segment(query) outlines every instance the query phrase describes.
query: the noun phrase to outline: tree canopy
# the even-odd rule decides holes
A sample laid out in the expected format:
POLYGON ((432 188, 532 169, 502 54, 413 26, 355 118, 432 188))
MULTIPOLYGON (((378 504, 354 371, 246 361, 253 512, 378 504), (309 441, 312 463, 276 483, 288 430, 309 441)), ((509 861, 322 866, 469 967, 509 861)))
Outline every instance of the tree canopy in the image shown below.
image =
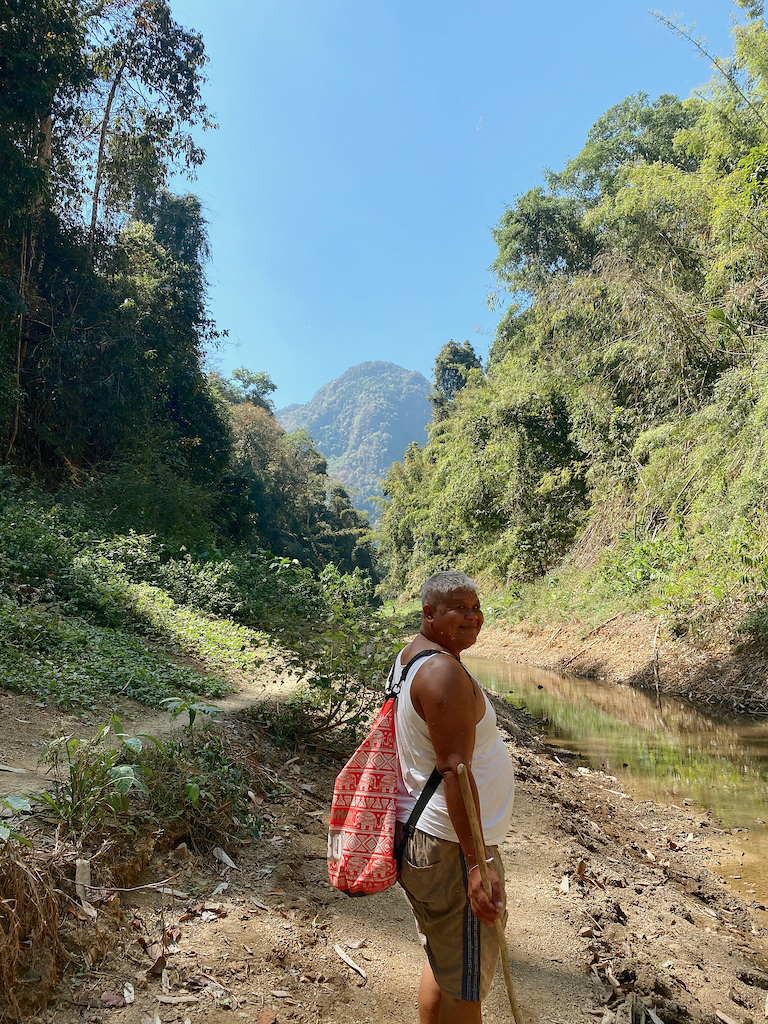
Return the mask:
POLYGON ((208 312, 206 265, 210 252, 200 200, 194 194, 176 195, 167 189, 173 172, 193 176, 205 155, 193 131, 215 127, 202 97, 207 59, 201 35, 175 21, 166 0, 0 0, 0 155, 7 172, 0 198, 0 435, 3 461, 20 474, 101 502, 115 528, 158 532, 178 543, 261 545, 320 569, 331 563, 351 572, 357 566, 375 576, 367 523, 352 507, 344 491, 327 478, 325 461, 307 434, 286 435, 272 415, 273 384, 266 373, 238 368, 229 380, 204 368, 209 350, 222 336, 208 312))
MULTIPOLYGON (((485 372, 456 370, 457 391, 449 384, 439 403, 426 447, 412 447, 388 475, 385 486, 390 501, 383 519, 383 546, 392 565, 391 590, 416 589, 425 572, 457 566, 509 585, 536 579, 567 559, 611 558, 612 545, 649 543, 666 532, 687 552, 688 567, 723 550, 761 550, 759 518, 768 471, 764 449, 763 394, 768 355, 768 244, 768 36, 761 4, 743 1, 746 19, 734 27, 734 54, 726 61, 713 60, 713 81, 690 99, 636 94, 614 105, 590 128, 583 150, 560 171, 545 171, 545 185, 529 189, 502 216, 493 233, 498 247, 495 302, 504 308, 485 372)), ((670 26, 706 53, 706 44, 672 22, 670 26)), ((438 362, 454 360, 443 350, 438 362)))
POLYGON ((446 413, 448 407, 462 388, 466 386, 471 370, 482 370, 482 364, 469 341, 465 341, 462 347, 452 340, 442 346, 435 361, 433 373, 433 386, 429 396, 435 419, 441 419, 446 413))

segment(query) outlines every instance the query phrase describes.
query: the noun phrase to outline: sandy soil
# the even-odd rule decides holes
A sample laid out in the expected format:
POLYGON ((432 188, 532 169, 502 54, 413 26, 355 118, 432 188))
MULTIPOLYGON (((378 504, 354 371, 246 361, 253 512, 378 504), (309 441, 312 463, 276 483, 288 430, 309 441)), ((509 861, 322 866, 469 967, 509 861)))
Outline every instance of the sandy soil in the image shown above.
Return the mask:
POLYGON ((641 614, 625 615, 621 614, 601 623, 568 623, 544 629, 524 621, 511 626, 485 626, 472 655, 522 663, 584 677, 596 677, 645 689, 658 688, 659 692, 742 713, 766 713, 768 709, 768 643, 744 638, 727 645, 702 646, 671 636, 658 620, 641 614))
MULTIPOLYGON (((169 733, 176 725, 168 712, 149 708, 145 705, 126 699, 117 700, 112 708, 104 710, 101 715, 94 713, 69 713, 56 707, 12 692, 0 690, 0 796, 33 792, 43 789, 52 781, 45 764, 39 763, 47 745, 52 740, 65 735, 84 739, 94 737, 99 727, 110 722, 110 711, 117 714, 126 733, 133 735, 146 734, 160 737, 169 733)), ((226 714, 232 714, 263 699, 280 700, 289 694, 291 685, 280 677, 263 673, 251 679, 240 678, 238 691, 214 702, 226 714)))
MULTIPOLYGON (((244 709, 261 687, 233 702, 221 725, 260 784, 255 811, 258 838, 226 850, 236 867, 168 845, 180 839, 157 833, 94 861, 95 881, 115 875, 113 861, 132 856, 139 868, 149 861, 140 879, 120 882, 134 891, 106 889, 94 896, 95 923, 79 910, 74 898, 74 858, 62 887, 71 899, 62 927, 73 959, 53 1005, 25 1018, 59 1024, 90 1020, 153 1024, 177 1021, 386 1024, 418 1020, 414 1002, 423 958, 405 898, 399 889, 355 901, 333 891, 324 870, 327 817, 333 779, 344 758, 311 748, 289 751, 273 748, 244 709)), ((510 918, 507 931, 518 1000, 525 1022, 657 1023, 715 1021, 747 1023, 763 1019, 767 988, 765 914, 757 903, 749 904, 706 869, 713 857, 739 859, 738 841, 696 810, 634 803, 613 777, 574 766, 562 752, 535 739, 532 721, 495 698, 516 766, 518 791, 511 833, 503 848, 510 918)), ((31 765, 37 749, 24 747, 64 728, 86 726, 2 694, 0 730, 4 760, 31 765), (22 739, 16 717, 29 718, 27 735, 22 739)), ((487 1024, 512 1020, 500 970, 484 1012, 487 1024)), ((38 845, 53 844, 52 829, 41 821, 38 845)), ((139 708, 124 708, 125 722, 134 711, 141 726, 139 708)), ((34 989, 34 976, 21 989, 34 989)))

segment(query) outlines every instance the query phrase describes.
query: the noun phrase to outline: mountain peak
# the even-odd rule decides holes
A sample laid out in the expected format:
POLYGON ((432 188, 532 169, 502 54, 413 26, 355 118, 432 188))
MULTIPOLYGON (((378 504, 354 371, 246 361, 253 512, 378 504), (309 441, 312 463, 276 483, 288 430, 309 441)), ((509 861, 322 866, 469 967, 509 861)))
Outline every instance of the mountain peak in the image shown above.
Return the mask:
POLYGON ((428 396, 430 384, 423 375, 387 361, 368 361, 349 368, 338 378, 322 386, 307 404, 290 405, 276 412, 277 419, 288 432, 304 427, 311 434, 320 450, 327 457, 329 474, 338 477, 351 491, 355 506, 363 510, 370 509, 369 499, 382 494, 379 482, 393 462, 401 459, 410 442, 426 443, 426 428, 432 414, 428 396))

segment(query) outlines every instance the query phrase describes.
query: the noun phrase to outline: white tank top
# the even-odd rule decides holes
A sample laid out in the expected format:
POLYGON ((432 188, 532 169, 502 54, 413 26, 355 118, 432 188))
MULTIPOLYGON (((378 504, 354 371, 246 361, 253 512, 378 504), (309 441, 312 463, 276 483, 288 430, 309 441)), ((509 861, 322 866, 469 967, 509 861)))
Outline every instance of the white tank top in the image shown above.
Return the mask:
MULTIPOLYGON (((487 845, 498 845, 505 839, 509 826, 514 796, 514 776, 512 762, 496 726, 496 713, 484 692, 485 713, 477 724, 471 769, 478 790, 484 839, 487 845)), ((410 690, 413 679, 421 667, 433 657, 447 656, 439 653, 416 662, 407 673, 396 704, 396 737, 400 769, 397 799, 397 819, 403 822, 407 820, 435 765, 435 754, 427 725, 413 707, 410 690)), ((419 829, 438 838, 459 842, 449 816, 442 783, 428 802, 417 823, 419 829)), ((395 679, 402 670, 402 650, 395 663, 395 679)))

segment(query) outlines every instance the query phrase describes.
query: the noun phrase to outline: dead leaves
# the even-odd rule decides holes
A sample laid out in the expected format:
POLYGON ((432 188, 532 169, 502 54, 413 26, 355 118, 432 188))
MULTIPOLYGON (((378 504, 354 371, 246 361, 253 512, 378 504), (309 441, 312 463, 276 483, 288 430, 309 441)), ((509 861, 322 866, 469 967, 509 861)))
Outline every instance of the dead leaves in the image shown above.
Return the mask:
POLYGON ((231 990, 226 988, 214 977, 204 972, 199 972, 186 979, 185 987, 192 990, 208 996, 225 1009, 236 1010, 240 1004, 239 1000, 231 990))
POLYGON ((334 950, 343 962, 358 973, 364 980, 367 980, 367 974, 363 968, 358 965, 355 961, 350 958, 338 944, 334 944, 334 950))
POLYGON ((205 922, 211 922, 215 920, 227 917, 228 912, 222 903, 211 903, 207 902, 198 904, 186 912, 180 917, 179 922, 185 923, 199 916, 205 922))
POLYGON ((126 1005, 126 1001, 123 995, 115 992, 104 992, 101 996, 101 1001, 104 1006, 110 1008, 121 1008, 126 1005))
POLYGON ((606 888, 604 884, 596 878, 588 874, 588 858, 579 860, 574 872, 563 874, 558 889, 563 894, 569 894, 572 881, 584 886, 589 884, 603 890, 606 888))
POLYGON ((219 861, 223 866, 223 870, 237 870, 237 867, 235 863, 223 849, 215 846, 211 852, 215 859, 219 861))
POLYGON ((679 843, 668 836, 665 841, 665 847, 670 850, 677 852, 683 851, 694 839, 694 833, 688 833, 686 839, 679 843))
POLYGON ((177 925, 167 925, 164 932, 164 941, 166 945, 178 943, 182 936, 181 928, 177 925))

